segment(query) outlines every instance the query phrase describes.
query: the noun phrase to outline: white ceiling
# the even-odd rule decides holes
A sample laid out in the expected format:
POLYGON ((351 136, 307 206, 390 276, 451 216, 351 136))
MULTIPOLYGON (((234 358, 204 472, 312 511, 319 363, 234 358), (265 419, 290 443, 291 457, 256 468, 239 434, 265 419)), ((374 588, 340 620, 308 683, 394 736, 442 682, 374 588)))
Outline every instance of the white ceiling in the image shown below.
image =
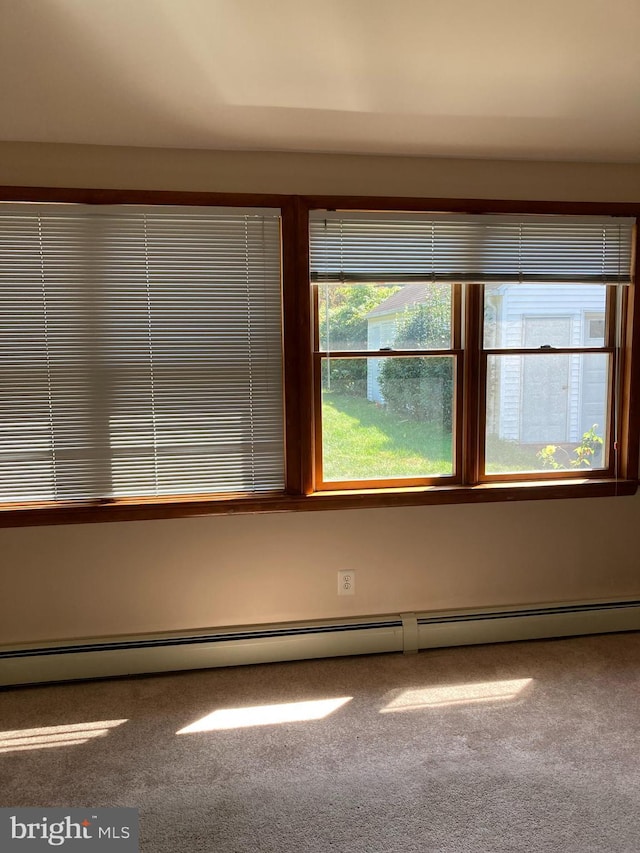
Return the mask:
POLYGON ((463 157, 640 162, 640 0, 273 0, 0 0, 0 140, 191 148, 342 152, 463 157))

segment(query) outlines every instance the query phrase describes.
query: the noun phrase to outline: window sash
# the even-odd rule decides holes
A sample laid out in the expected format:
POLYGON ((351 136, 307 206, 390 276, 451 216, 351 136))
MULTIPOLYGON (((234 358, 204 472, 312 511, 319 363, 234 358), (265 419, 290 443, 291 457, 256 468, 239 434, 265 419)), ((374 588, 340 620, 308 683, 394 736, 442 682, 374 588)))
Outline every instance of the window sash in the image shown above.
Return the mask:
POLYGON ((598 349, 562 348, 550 350, 489 350, 482 353, 479 374, 481 386, 481 409, 479 466, 481 482, 510 482, 576 478, 587 479, 614 475, 615 414, 616 396, 614 386, 617 354, 613 348, 603 347, 598 349), (511 374, 507 381, 501 380, 498 392, 508 397, 511 390, 511 403, 504 419, 500 411, 499 419, 504 451, 493 449, 489 454, 487 446, 490 434, 494 443, 499 437, 489 431, 489 364, 504 363, 511 374), (531 408, 537 377, 531 377, 531 369, 535 364, 541 368, 554 361, 551 393, 557 396, 549 412, 553 423, 541 425, 525 421, 524 414, 527 407, 531 408), (597 424, 585 420, 586 412, 581 404, 587 368, 597 358, 606 359, 602 400, 596 402, 596 408, 602 416, 597 424), (581 445, 583 436, 593 426, 598 426, 596 432, 603 441, 600 454, 602 464, 576 465, 578 457, 573 448, 581 445), (558 464, 557 468, 543 466, 540 456, 538 464, 533 462, 533 454, 546 448, 556 447, 552 456, 558 464), (501 471, 495 454, 503 456, 505 452, 513 458, 503 463, 514 467, 501 471), (553 417, 560 415, 561 425, 555 425, 557 433, 551 436, 545 430, 554 430, 553 417), (519 456, 528 456, 535 467, 525 468, 519 456))
POLYGON ((315 486, 317 490, 348 489, 365 490, 379 488, 407 488, 430 485, 453 485, 461 482, 462 432, 460 427, 462 418, 462 370, 465 356, 461 350, 448 349, 447 350, 373 351, 315 352, 314 357, 315 393, 314 397, 317 416, 315 420, 315 461, 316 477, 315 486), (325 462, 324 458, 325 440, 323 416, 323 365, 328 365, 337 360, 371 360, 447 359, 452 362, 451 460, 452 468, 450 472, 427 475, 405 475, 385 476, 329 478, 325 476, 325 462))

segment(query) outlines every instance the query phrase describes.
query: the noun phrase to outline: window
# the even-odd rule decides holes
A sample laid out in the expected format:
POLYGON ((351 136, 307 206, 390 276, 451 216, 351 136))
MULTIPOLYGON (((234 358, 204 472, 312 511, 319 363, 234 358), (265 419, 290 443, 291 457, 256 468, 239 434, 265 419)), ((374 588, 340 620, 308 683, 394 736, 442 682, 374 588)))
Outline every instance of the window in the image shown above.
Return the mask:
POLYGON ((0 502, 6 504, 87 502, 280 491, 284 488, 282 393, 280 235, 279 211, 189 207, 59 204, 0 204, 0 365, 2 372, 0 411, 0 502))
POLYGON ((604 217, 466 215, 315 210, 310 218, 310 264, 315 324, 314 353, 316 489, 434 486, 612 477, 616 473, 621 401, 621 352, 624 285, 631 283, 632 219, 604 217))
POLYGON ((640 419, 640 304, 630 270, 637 240, 635 205, 582 205, 530 203, 502 202, 441 201, 30 188, 4 188, 0 193, 0 526, 155 518, 222 513, 305 510, 634 494, 637 489, 640 419))

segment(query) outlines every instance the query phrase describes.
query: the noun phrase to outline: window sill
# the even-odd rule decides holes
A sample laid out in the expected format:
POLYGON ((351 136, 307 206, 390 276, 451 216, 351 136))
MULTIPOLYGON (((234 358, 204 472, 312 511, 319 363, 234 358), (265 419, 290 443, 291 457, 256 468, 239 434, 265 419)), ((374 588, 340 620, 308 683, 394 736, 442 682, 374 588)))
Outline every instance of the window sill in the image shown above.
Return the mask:
POLYGON ((8 506, 0 510, 0 527, 13 527, 162 519, 211 515, 227 515, 298 511, 352 509, 494 502, 628 496, 635 494, 638 487, 638 480, 578 479, 572 480, 517 483, 493 483, 474 486, 439 486, 367 490, 363 491, 330 491, 316 492, 307 496, 279 494, 251 496, 182 499, 130 501, 79 504, 73 503, 8 506))

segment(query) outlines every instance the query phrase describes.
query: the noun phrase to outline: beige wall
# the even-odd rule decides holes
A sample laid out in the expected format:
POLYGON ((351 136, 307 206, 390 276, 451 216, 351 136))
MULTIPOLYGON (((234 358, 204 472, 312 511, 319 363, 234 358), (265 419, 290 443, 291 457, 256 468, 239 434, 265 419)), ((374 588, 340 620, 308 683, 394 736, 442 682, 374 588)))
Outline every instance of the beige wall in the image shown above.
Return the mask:
POLYGON ((60 186, 313 194, 366 194, 442 197, 591 201, 640 201, 640 165, 406 158, 398 157, 178 150, 13 143, 0 143, 0 184, 38 186, 60 186))
MULTIPOLYGON (((0 643, 33 641, 426 610, 640 596, 640 552, 637 542, 640 497, 621 498, 217 517, 0 530, 0 643), (352 598, 336 596, 336 569, 356 569, 358 593, 352 598)), ((16 144, 0 144, 0 184, 317 193, 347 193, 614 201, 640 201, 640 166, 410 159, 396 158, 129 149, 16 144)))

